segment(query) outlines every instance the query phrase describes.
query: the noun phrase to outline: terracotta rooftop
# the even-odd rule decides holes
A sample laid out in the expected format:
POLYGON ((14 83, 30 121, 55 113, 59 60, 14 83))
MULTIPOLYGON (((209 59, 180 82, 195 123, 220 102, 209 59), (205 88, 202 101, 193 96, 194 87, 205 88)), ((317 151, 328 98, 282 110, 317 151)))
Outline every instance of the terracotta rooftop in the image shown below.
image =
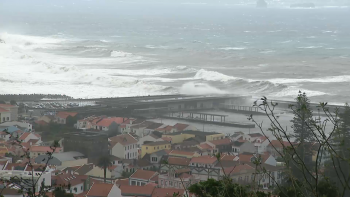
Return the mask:
POLYGON ((251 162, 251 158, 254 157, 253 153, 245 153, 238 155, 240 163, 241 162, 251 162))
POLYGON ((213 147, 206 143, 205 143, 198 145, 200 149, 205 150, 209 150, 213 149, 213 147))
POLYGON ((234 155, 228 155, 226 154, 222 156, 221 159, 223 161, 232 161, 237 157, 234 155))
POLYGON ((120 124, 124 122, 125 118, 121 117, 110 117, 108 118, 104 118, 96 123, 96 125, 104 127, 109 127, 114 121, 116 124, 120 124))
POLYGON ((178 123, 173 126, 173 127, 177 129, 177 131, 183 131, 190 125, 186 124, 184 124, 178 123))
POLYGON ((164 139, 162 140, 170 142, 172 141, 172 138, 170 137, 163 137, 160 139, 164 139))
POLYGON ((16 107, 16 106, 8 104, 0 104, 0 107, 5 108, 7 108, 16 107))
POLYGON ((255 170, 254 168, 248 165, 244 164, 235 166, 232 167, 228 167, 224 169, 226 175, 238 173, 242 171, 243 170, 255 170))
POLYGON ((120 187, 122 195, 125 196, 151 196, 155 187, 151 185, 139 186, 121 185, 120 187))
POLYGON ((1 107, 0 107, 0 112, 8 112, 10 111, 5 109, 1 107))
POLYGON ((159 131, 169 131, 170 132, 174 127, 169 125, 168 126, 160 128, 157 128, 154 130, 159 131))
POLYGON ((223 139, 216 140, 210 141, 210 142, 215 145, 226 145, 231 143, 231 140, 229 138, 225 138, 223 139))
POLYGON ((169 157, 167 161, 169 165, 170 164, 173 165, 188 166, 191 160, 192 159, 187 158, 177 157, 169 157))
MULTIPOLYGON (((52 150, 50 146, 31 146, 29 150, 31 152, 41 152, 45 153, 49 152, 53 152, 53 148, 52 150)), ((63 148, 58 147, 55 149, 55 153, 61 152, 59 151, 63 148)))
POLYGON ((281 144, 281 142, 277 140, 271 140, 271 143, 267 146, 274 146, 276 148, 283 148, 283 146, 284 145, 286 147, 291 146, 291 144, 287 141, 283 141, 281 144), (283 143, 283 144, 282 146, 282 143, 283 143))
POLYGON ((24 140, 32 133, 28 132, 26 132, 22 134, 19 138, 19 140, 24 140))
POLYGON ((94 183, 90 189, 87 194, 87 196, 102 197, 107 197, 111 190, 114 185, 115 184, 99 183, 94 183))
POLYGON ((123 146, 137 143, 137 141, 134 137, 129 134, 122 134, 120 135, 119 135, 109 138, 111 141, 112 142, 114 142, 112 146, 113 146, 118 143, 122 144, 123 146))
POLYGON ((152 194, 152 197, 173 197, 175 193, 179 193, 180 197, 181 196, 185 193, 185 190, 183 189, 167 188, 155 188, 152 194))
POLYGON ((59 112, 55 115, 60 118, 65 119, 69 116, 75 117, 78 113, 76 112, 70 112, 63 111, 59 112))
POLYGON ((61 174, 54 176, 52 176, 52 178, 54 181, 55 185, 66 185, 71 184, 71 186, 74 186, 85 182, 88 178, 88 176, 86 175, 81 175, 73 174, 67 173, 69 174, 63 173, 65 174, 61 174))
POLYGON ((190 162, 193 163, 208 164, 214 164, 217 160, 217 158, 213 156, 199 156, 201 157, 196 157, 192 158, 190 162))
POLYGON ((134 179, 138 179, 149 180, 158 174, 156 173, 158 172, 144 170, 138 169, 137 171, 130 176, 130 180, 131 178, 134 179))

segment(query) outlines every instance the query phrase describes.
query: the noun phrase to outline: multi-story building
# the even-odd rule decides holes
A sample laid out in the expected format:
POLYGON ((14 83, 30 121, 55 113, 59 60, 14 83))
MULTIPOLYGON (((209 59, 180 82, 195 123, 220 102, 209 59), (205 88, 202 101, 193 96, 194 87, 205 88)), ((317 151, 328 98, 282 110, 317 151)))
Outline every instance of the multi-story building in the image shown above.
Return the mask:
POLYGON ((132 135, 128 134, 123 134, 119 135, 109 138, 109 141, 111 149, 110 150, 110 154, 120 158, 129 159, 137 159, 138 157, 138 146, 137 142, 138 142, 132 135))
POLYGON ((143 186, 149 183, 156 183, 154 182, 158 181, 158 174, 157 172, 144 170, 138 169, 140 170, 135 171, 129 178, 129 185, 132 185, 143 186))
POLYGON ((6 104, 0 104, 0 114, 1 120, 0 118, 0 123, 11 121, 17 121, 18 119, 18 106, 6 104))
POLYGON ((146 154, 150 154, 161 150, 170 150, 171 148, 171 144, 167 141, 156 141, 158 142, 154 142, 146 143, 142 145, 141 154, 141 158, 143 158, 146 154))
POLYGON ((185 140, 191 138, 196 138, 201 139, 204 141, 210 141, 217 140, 225 138, 225 135, 221 133, 213 132, 194 131, 187 131, 188 130, 184 131, 167 134, 163 134, 162 137, 168 137, 172 139, 172 143, 176 144, 177 143, 181 143, 185 140))

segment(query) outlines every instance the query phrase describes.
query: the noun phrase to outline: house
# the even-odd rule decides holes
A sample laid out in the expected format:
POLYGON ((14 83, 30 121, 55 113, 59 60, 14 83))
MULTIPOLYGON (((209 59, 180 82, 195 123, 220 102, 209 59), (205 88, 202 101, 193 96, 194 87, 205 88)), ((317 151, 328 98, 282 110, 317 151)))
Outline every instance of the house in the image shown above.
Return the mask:
POLYGON ((232 151, 232 147, 231 145, 232 143, 230 138, 222 138, 224 139, 213 140, 208 142, 208 144, 212 146, 214 149, 214 153, 220 152, 221 153, 228 153, 232 151))
POLYGON ((142 123, 135 125, 131 126, 130 128, 130 132, 131 132, 140 137, 142 137, 149 134, 150 132, 150 130, 146 128, 156 123, 149 121, 143 121, 142 123))
POLYGON ((151 153, 152 154, 147 154, 142 158, 145 159, 146 159, 150 161, 150 163, 156 166, 161 162, 161 158, 166 155, 168 155, 168 152, 164 150, 159 150, 159 151, 151 153))
POLYGON ((201 156, 199 157, 193 157, 190 162, 189 166, 198 167, 200 167, 213 168, 216 164, 218 162, 216 157, 214 156, 201 156))
POLYGON ((128 133, 132 132, 132 126, 135 126, 140 124, 144 122, 146 120, 140 119, 138 119, 130 118, 126 120, 120 125, 121 129, 121 132, 124 133, 128 133))
POLYGON ((155 183, 158 179, 158 174, 157 172, 144 170, 139 169, 133 173, 129 178, 129 185, 143 186, 149 183, 155 183))
POLYGON ((38 122, 46 122, 44 123, 48 124, 55 121, 55 116, 49 115, 45 115, 40 117, 35 121, 38 122))
POLYGON ((166 125, 167 126, 160 127, 156 129, 155 130, 161 133, 166 134, 177 132, 177 130, 174 126, 166 125))
POLYGON ((273 156, 276 158, 280 157, 280 154, 283 154, 283 149, 286 147, 288 147, 292 145, 287 141, 271 140, 271 141, 268 145, 266 150, 273 156))
MULTIPOLYGON (((88 163, 88 159, 81 153, 72 151, 69 152, 55 153, 52 154, 52 158, 49 160, 48 165, 53 165, 57 166, 61 168, 86 164, 88 163)), ((46 163, 48 159, 48 155, 47 154, 43 154, 38 156, 34 159, 35 163, 40 164, 46 163)))
POLYGON ((269 142, 268 138, 264 137, 266 136, 261 136, 263 137, 260 137, 256 139, 254 139, 256 140, 252 142, 256 148, 257 149, 257 153, 261 154, 266 152, 267 150, 267 146, 268 146, 270 142, 269 142))
POLYGON ((137 145, 138 142, 132 135, 128 134, 123 134, 119 135, 109 138, 109 142, 111 146, 110 150, 110 154, 120 158, 131 159, 137 159, 138 157, 138 143, 137 145))
POLYGON ((145 155, 146 154, 150 154, 156 152, 160 150, 167 150, 171 149, 171 146, 169 142, 165 141, 156 141, 158 142, 154 142, 144 143, 141 148, 141 157, 142 159, 145 155))
POLYGON ((141 137, 138 141, 138 147, 141 147, 144 143, 146 141, 153 142, 160 141, 164 141, 163 139, 151 133, 151 134, 141 137))
POLYGON ((45 155, 49 152, 52 153, 52 152, 56 153, 60 153, 63 152, 62 148, 58 147, 54 150, 53 147, 47 146, 31 146, 29 149, 29 153, 31 158, 36 158, 36 157, 41 155, 45 155))
POLYGON ((0 104, 0 110, 1 118, 0 123, 6 122, 9 121, 17 121, 18 119, 18 106, 6 104, 0 104))
POLYGON ((122 124, 126 119, 127 118, 119 117, 104 117, 106 118, 94 119, 92 122, 92 128, 96 130, 107 131, 111 130, 115 130, 120 131, 120 124, 122 124))
POLYGON ((243 139, 243 137, 244 133, 242 132, 235 132, 234 134, 230 135, 229 134, 229 139, 230 137, 231 141, 238 141, 240 139, 244 140, 243 139))
POLYGON ((80 194, 87 190, 88 190, 87 185, 88 176, 84 175, 80 175, 67 173, 64 173, 60 174, 52 176, 52 184, 54 188, 55 186, 59 187, 63 185, 70 185, 70 186, 69 190, 67 187, 66 191, 67 193, 80 194))
MULTIPOLYGON (((67 167, 61 170, 67 174, 73 174, 90 176, 94 177, 98 177, 103 178, 104 176, 104 169, 101 168, 91 163, 87 164, 80 165, 67 167)), ((106 178, 111 178, 111 172, 112 171, 108 170, 106 172, 106 178)))
POLYGON ((120 187, 121 193, 123 197, 136 197, 134 196, 140 197, 142 196, 147 197, 151 197, 153 192, 155 188, 154 186, 148 185, 141 186, 131 185, 121 185, 120 187))
POLYGON ((21 140, 23 142, 30 142, 33 144, 31 145, 39 144, 43 141, 41 141, 41 136, 39 134, 30 132, 26 132, 22 134, 19 138, 19 140, 21 140))
POLYGON ((7 127, 14 126, 21 130, 25 131, 26 132, 31 132, 33 131, 33 127, 31 123, 25 122, 13 121, 9 121, 11 122, 5 122, 1 124, 0 123, 0 127, 7 127))
POLYGON ((172 197, 175 195, 173 194, 178 194, 178 196, 186 196, 186 193, 184 189, 167 188, 155 188, 153 192, 151 197, 172 197))
POLYGON ((177 132, 188 131, 195 131, 199 130, 195 127, 187 124, 178 123, 173 126, 176 130, 177 132))
POLYGON ((195 175, 191 175, 191 171, 189 168, 185 168, 183 169, 171 170, 166 173, 158 175, 158 187, 163 188, 171 188, 182 189, 185 187, 187 188, 193 184, 200 182, 200 181, 199 177, 195 175))
POLYGON ((93 126, 93 122, 99 120, 104 117, 93 116, 89 116, 89 117, 84 118, 77 121, 77 126, 76 124, 77 129, 95 129, 94 124, 93 126))
POLYGON ((243 140, 250 141, 248 142, 253 142, 257 139, 261 137, 262 137, 264 136, 260 133, 253 133, 249 134, 244 134, 243 136, 243 140))
POLYGON ((58 112, 55 116, 55 122, 59 124, 66 124, 67 122, 67 118, 70 117, 76 117, 78 113, 76 112, 72 112, 60 111, 62 112, 58 112))
POLYGON ((256 149, 252 143, 248 141, 236 141, 232 143, 232 152, 234 155, 238 155, 244 152, 255 153, 256 151, 256 149))
POLYGON ((87 192, 86 197, 122 197, 121 191, 115 184, 101 183, 93 183, 89 191, 87 192))
POLYGON ((201 140, 205 141, 209 141, 221 139, 225 138, 225 135, 221 133, 213 132, 194 131, 179 131, 181 132, 177 132, 168 134, 163 134, 162 137, 169 137, 172 139, 172 143, 177 144, 177 143, 181 143, 185 140, 191 138, 201 139, 201 140))

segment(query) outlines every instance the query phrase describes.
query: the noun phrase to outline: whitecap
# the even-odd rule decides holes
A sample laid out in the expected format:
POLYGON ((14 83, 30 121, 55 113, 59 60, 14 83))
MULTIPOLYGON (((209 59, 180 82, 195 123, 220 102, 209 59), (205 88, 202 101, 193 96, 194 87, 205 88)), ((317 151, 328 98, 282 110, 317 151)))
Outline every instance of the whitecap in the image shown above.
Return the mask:
POLYGON ((242 79, 236 77, 230 76, 214 71, 210 71, 203 69, 201 69, 195 74, 194 79, 200 79, 210 81, 221 81, 223 82, 233 80, 237 80, 242 79))
POLYGON ((229 92, 216 88, 204 83, 199 83, 189 82, 184 84, 179 88, 179 92, 180 94, 197 95, 202 95, 219 94, 226 94, 229 92))

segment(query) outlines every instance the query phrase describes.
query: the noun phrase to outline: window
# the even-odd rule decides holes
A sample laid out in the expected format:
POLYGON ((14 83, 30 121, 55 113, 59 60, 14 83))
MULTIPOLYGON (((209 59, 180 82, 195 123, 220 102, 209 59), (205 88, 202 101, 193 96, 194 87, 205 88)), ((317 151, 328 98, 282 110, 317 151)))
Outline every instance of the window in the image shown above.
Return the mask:
POLYGON ((83 186, 81 186, 81 191, 83 191, 83 186))
POLYGON ((156 148, 157 147, 154 147, 154 151, 156 148))
POLYGON ((163 185, 163 180, 161 180, 161 185, 163 185))
POLYGON ((131 181, 131 185, 136 185, 136 181, 131 181))
POLYGON ((9 121, 9 117, 7 117, 7 121, 9 121))
POLYGON ((165 181, 165 186, 167 186, 167 181, 165 181))
POLYGON ((173 182, 171 181, 169 181, 169 185, 172 186, 173 184, 173 182))
POLYGON ((125 149, 126 150, 127 150, 126 146, 125 149))
POLYGON ((175 181, 174 186, 177 187, 177 182, 176 183, 175 181))
POLYGON ((157 162, 158 157, 157 159, 157 157, 152 157, 151 160, 153 162, 157 162))
POLYGON ((146 150, 148 150, 148 147, 146 147, 146 150))

